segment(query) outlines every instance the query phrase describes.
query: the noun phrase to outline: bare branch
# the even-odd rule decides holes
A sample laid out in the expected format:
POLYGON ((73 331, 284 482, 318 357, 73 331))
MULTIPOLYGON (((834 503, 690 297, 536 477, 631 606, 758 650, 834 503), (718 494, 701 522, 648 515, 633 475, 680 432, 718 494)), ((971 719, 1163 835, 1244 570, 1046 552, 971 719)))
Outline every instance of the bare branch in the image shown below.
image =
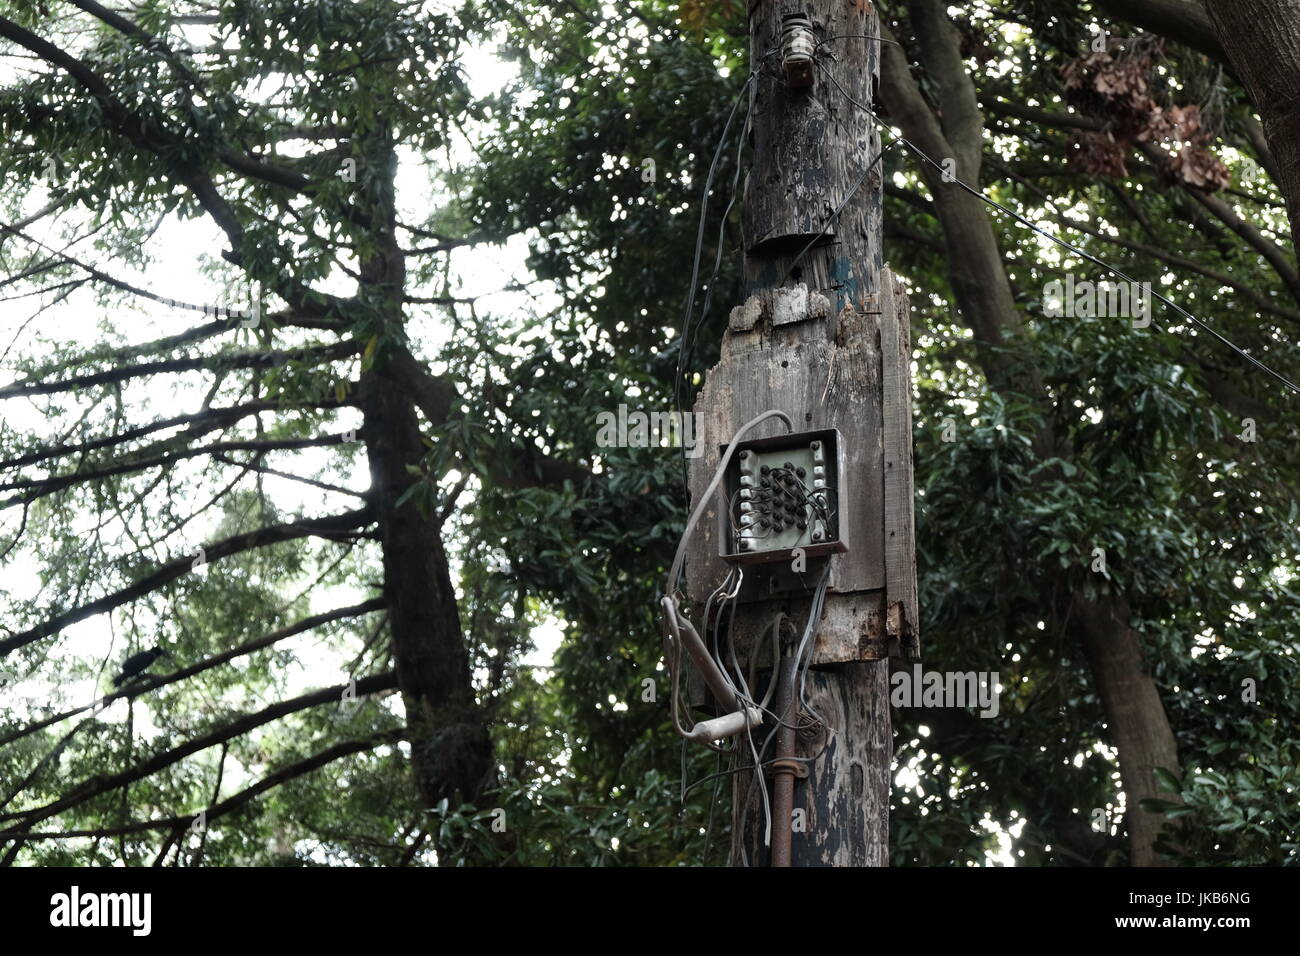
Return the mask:
MULTIPOLYGON (((182 415, 127 429, 108 436, 85 442, 48 447, 16 458, 0 461, 0 469, 16 468, 54 459, 115 447, 156 432, 187 425, 191 426, 186 433, 188 437, 197 437, 255 414, 291 409, 275 401, 262 401, 236 406, 209 408, 197 413, 182 415)), ((345 407, 356 404, 352 401, 339 402, 333 398, 314 403, 310 407, 323 409, 345 407)), ((229 463, 239 465, 244 463, 230 461, 229 463)))
POLYGON ((223 455, 218 454, 213 456, 217 460, 233 466, 245 468, 263 474, 297 482, 329 492, 346 495, 364 500, 367 496, 366 492, 358 491, 329 483, 282 471, 254 462, 241 462, 223 455))
MULTIPOLYGON (((204 810, 205 818, 209 823, 236 810, 258 796, 289 780, 305 775, 341 758, 400 741, 408 735, 404 727, 379 732, 369 738, 341 742, 309 758, 281 768, 265 777, 259 782, 204 810)), ((166 829, 182 831, 193 823, 194 815, 131 823, 118 827, 86 830, 22 833, 21 840, 51 840, 84 837, 104 837, 166 829)))
POLYGON ((361 351, 361 344, 351 341, 344 341, 321 346, 310 346, 289 350, 223 354, 181 359, 174 359, 121 367, 62 380, 51 381, 44 377, 28 379, 0 387, 0 400, 18 396, 24 397, 76 390, 92 386, 115 383, 158 374, 221 368, 265 368, 297 361, 328 361, 351 356, 361 351))
POLYGON ((350 435, 335 433, 312 438, 226 441, 147 458, 132 457, 115 465, 92 471, 80 471, 48 478, 0 484, 0 489, 11 490, 22 489, 22 493, 0 501, 0 510, 31 502, 69 487, 106 478, 173 464, 180 461, 220 452, 237 451, 252 451, 259 452, 333 446, 348 443, 350 435))

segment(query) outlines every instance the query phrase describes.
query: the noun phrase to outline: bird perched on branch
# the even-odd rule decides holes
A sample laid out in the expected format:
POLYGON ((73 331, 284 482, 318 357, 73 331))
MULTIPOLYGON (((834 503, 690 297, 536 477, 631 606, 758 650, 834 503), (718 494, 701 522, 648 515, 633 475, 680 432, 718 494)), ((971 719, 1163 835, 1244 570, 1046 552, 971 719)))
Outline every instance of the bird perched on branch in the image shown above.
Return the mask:
POLYGON ((154 648, 137 653, 127 658, 121 666, 121 671, 113 680, 114 686, 120 686, 124 683, 140 675, 145 671, 160 657, 166 656, 170 653, 161 645, 154 648))

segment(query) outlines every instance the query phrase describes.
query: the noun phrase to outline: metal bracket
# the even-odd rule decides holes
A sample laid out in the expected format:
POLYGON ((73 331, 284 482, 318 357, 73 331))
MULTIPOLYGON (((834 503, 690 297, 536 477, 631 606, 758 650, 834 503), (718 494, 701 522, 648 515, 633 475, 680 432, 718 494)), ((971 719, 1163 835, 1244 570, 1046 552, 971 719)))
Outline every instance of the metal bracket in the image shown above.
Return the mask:
POLYGON ((808 778, 810 773, 808 765, 805 761, 792 758, 776 758, 769 763, 768 768, 769 773, 774 776, 780 774, 791 774, 796 777, 802 779, 808 778))

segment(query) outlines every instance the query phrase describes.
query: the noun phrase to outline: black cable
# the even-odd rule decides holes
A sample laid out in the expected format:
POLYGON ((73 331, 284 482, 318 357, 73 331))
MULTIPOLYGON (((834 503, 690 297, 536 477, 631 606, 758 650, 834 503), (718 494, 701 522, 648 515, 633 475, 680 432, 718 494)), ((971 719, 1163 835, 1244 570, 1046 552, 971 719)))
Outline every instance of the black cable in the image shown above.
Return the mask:
MULTIPOLYGON (((682 375, 689 367, 694 341, 709 312, 720 270, 725 239, 726 225, 738 195, 742 153, 749 124, 749 116, 747 111, 745 122, 738 137, 733 177, 729 194, 729 201, 719 221, 715 258, 712 272, 706 287, 706 294, 700 313, 682 344, 686 359, 682 363, 682 375)), ((686 451, 683 444, 683 458, 686 451)))
MULTIPOLYGON (((700 263, 707 219, 708 202, 713 180, 732 122, 758 71, 751 71, 734 101, 718 141, 703 188, 700 216, 689 287, 683 308, 681 339, 678 344, 679 353, 674 384, 674 411, 681 413, 681 389, 691 317, 694 310, 700 263)), ((687 484, 685 449, 682 460, 684 490, 687 484)))
MULTIPOLYGON (((804 637, 789 664, 792 691, 797 680, 800 690, 798 703, 806 710, 815 715, 827 729, 827 737, 822 749, 812 760, 818 759, 828 744, 832 731, 827 722, 806 702, 802 690, 807 671, 811 666, 812 648, 815 644, 815 634, 820 614, 820 604, 824 598, 829 581, 829 562, 819 580, 809 611, 809 619, 805 628, 804 637), (809 648, 806 663, 802 652, 805 645, 809 648)), ((775 724, 765 739, 761 747, 755 750, 752 745, 752 733, 750 738, 754 759, 754 774, 748 787, 737 826, 743 843, 743 831, 746 823, 755 785, 761 780, 764 763, 762 756, 782 727, 800 729, 797 723, 793 724, 786 722, 784 714, 774 714, 775 724)), ((770 845, 770 830, 771 822, 769 809, 768 814, 765 845, 770 845)), ((768 807, 767 788, 763 783, 764 807, 768 807)), ((775 668, 770 679, 774 681, 781 679, 775 668)))
MULTIPOLYGON (((720 750, 717 754, 715 766, 716 770, 712 776, 715 778, 714 789, 710 800, 708 817, 705 834, 705 841, 702 864, 708 866, 708 859, 711 842, 715 813, 723 775, 721 771, 722 754, 720 750)), ((683 790, 683 800, 692 788, 710 779, 707 777, 683 790)))

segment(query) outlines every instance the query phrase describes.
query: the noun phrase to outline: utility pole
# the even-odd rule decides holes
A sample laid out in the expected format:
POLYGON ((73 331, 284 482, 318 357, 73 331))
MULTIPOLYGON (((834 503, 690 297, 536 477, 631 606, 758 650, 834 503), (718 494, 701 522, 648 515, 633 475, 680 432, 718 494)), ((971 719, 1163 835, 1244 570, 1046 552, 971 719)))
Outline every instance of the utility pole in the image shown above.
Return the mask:
MULTIPOLYGON (((751 865, 887 865, 892 738, 889 708, 889 656, 919 657, 913 531, 908 304, 896 280, 883 268, 880 139, 870 115, 879 69, 878 17, 868 0, 751 0, 748 11, 752 71, 749 118, 753 159, 743 194, 745 301, 731 312, 719 364, 708 373, 693 410, 706 448, 689 469, 693 509, 722 463, 721 449, 743 424, 771 409, 784 413, 792 427, 773 417, 760 423, 747 438, 779 440, 786 433, 834 430, 840 463, 832 501, 843 547, 808 559, 796 548, 794 561, 742 564, 739 556, 727 557, 729 541, 742 549, 764 546, 729 528, 727 495, 714 493, 686 553, 688 597, 700 609, 730 575, 744 570, 729 630, 742 670, 755 652, 762 672, 776 620, 787 663, 815 605, 813 590, 824 570, 829 583, 803 681, 777 678, 769 709, 788 718, 752 731, 755 747, 772 735, 775 745, 763 753, 763 780, 772 805, 771 844, 764 842, 766 816, 747 738, 737 737, 741 771, 733 776, 733 862, 751 865)), ((692 702, 707 705, 709 694, 696 684, 692 702)))

